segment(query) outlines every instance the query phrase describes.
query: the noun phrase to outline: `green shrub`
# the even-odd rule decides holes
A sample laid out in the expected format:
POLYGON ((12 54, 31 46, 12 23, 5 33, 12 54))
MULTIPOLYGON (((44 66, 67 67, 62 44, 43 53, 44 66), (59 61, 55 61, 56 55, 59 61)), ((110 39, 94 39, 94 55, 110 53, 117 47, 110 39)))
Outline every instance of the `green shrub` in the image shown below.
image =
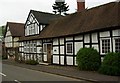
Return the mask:
POLYGON ((110 75, 120 76, 120 53, 108 53, 104 58, 104 59, 101 66, 99 70, 99 72, 103 74, 110 75))
POLYGON ((4 59, 8 59, 7 56, 3 55, 2 56, 3 61, 4 59))
POLYGON ((93 71, 98 70, 101 64, 101 61, 99 53, 97 52, 98 51, 92 48, 83 48, 78 51, 76 60, 78 65, 78 68, 81 70, 89 70, 93 71))
POLYGON ((18 60, 15 62, 21 63, 25 63, 25 60, 18 60))
POLYGON ((37 61, 33 60, 28 60, 24 63, 32 65, 37 65, 39 63, 37 61))

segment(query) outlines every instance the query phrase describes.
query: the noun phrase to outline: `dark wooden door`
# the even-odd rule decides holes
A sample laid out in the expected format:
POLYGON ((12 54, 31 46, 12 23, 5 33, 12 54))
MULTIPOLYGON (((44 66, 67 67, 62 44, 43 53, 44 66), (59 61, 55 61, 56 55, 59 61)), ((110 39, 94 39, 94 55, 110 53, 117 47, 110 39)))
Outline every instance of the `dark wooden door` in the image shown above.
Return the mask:
POLYGON ((51 44, 47 44, 47 62, 50 63, 51 63, 51 55, 52 45, 51 44))

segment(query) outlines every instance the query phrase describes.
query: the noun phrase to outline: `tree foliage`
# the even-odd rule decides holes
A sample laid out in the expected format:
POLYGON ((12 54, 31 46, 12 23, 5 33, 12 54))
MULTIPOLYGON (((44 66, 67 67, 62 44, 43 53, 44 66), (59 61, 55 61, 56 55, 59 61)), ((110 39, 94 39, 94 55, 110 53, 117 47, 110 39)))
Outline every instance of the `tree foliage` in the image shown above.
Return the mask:
POLYGON ((2 39, 5 33, 5 26, 0 26, 0 39, 2 39))
POLYGON ((0 26, 0 35, 3 35, 5 31, 5 26, 0 26))
POLYGON ((69 11, 68 7, 70 6, 68 5, 64 2, 54 2, 56 3, 52 5, 54 11, 52 11, 56 14, 60 14, 61 16, 62 12, 65 16, 66 14, 66 12, 69 11))

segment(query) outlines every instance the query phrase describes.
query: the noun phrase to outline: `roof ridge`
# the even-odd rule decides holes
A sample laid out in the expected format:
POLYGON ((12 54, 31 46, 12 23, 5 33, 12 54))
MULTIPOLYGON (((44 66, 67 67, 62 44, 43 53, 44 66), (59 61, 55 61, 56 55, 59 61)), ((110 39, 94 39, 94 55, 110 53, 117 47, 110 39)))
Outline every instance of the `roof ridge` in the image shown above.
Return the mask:
POLYGON ((98 8, 103 7, 107 5, 110 5, 111 3, 115 4, 113 3, 120 3, 118 2, 113 1, 111 2, 105 3, 91 8, 85 10, 90 10, 98 8))
POLYGON ((49 24, 49 21, 55 19, 59 17, 63 17, 60 15, 53 14, 51 13, 45 12, 34 10, 30 10, 30 13, 28 14, 32 13, 34 15, 38 22, 42 24, 42 23, 45 24, 49 24))
POLYGON ((46 12, 35 10, 31 10, 29 11, 37 12, 41 13, 54 15, 58 15, 59 14, 49 13, 51 12, 46 12))
POLYGON ((23 24, 25 23, 15 22, 8 22, 6 23, 18 24, 23 24))

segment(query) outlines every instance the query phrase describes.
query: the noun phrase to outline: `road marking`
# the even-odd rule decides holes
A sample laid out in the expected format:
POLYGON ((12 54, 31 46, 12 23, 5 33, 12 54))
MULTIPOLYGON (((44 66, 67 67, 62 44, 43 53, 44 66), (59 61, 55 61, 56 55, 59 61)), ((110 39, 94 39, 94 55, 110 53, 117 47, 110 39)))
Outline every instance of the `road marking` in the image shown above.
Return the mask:
POLYGON ((6 75, 0 72, 0 73, 2 76, 6 76, 6 75))
POLYGON ((13 80, 16 81, 14 82, 21 83, 21 82, 17 80, 13 80))

